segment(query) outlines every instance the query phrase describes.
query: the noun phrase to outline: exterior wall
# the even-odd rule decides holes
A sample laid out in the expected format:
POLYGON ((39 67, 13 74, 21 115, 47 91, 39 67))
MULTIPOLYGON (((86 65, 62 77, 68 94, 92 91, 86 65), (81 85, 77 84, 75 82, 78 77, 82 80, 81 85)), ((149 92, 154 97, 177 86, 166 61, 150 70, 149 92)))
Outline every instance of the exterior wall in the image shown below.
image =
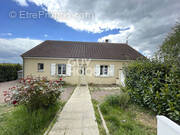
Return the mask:
POLYGON ((86 64, 86 73, 85 77, 88 83, 99 84, 115 84, 117 80, 118 77, 119 79, 119 69, 122 69, 123 66, 128 63, 128 61, 124 61, 106 60, 83 60, 85 61, 78 59, 80 60, 74 59, 69 60, 63 59, 58 59, 32 58, 23 58, 24 68, 24 75, 25 79, 28 75, 30 75, 34 77, 46 77, 49 79, 53 80, 57 79, 57 75, 55 76, 51 76, 51 65, 52 63, 56 63, 56 73, 57 71, 57 64, 70 64, 72 65, 71 70, 71 76, 64 76, 64 80, 68 83, 73 84, 78 84, 80 79, 80 76, 79 71, 80 67, 79 64, 86 64), (95 65, 98 65, 114 65, 114 76, 103 76, 105 77, 99 76, 95 76, 95 65), (37 67, 37 63, 44 63, 44 70, 43 72, 39 72, 37 67))

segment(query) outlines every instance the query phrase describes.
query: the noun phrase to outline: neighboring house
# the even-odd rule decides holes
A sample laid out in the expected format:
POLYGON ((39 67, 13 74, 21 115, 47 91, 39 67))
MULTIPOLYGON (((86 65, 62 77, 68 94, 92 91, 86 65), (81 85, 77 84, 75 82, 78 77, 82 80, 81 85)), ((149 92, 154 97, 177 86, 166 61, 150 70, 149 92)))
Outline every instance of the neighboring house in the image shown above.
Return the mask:
POLYGON ((102 42, 82 42, 60 41, 49 41, 49 40, 42 43, 21 55, 23 59, 23 74, 25 78, 29 75, 36 77, 41 77, 43 76, 49 79, 57 79, 57 76, 63 76, 63 79, 68 83, 72 84, 76 84, 80 83, 82 76, 86 81, 87 83, 100 84, 110 84, 123 83, 124 78, 122 70, 123 66, 131 61, 135 60, 140 57, 144 57, 138 52, 126 44, 102 42))

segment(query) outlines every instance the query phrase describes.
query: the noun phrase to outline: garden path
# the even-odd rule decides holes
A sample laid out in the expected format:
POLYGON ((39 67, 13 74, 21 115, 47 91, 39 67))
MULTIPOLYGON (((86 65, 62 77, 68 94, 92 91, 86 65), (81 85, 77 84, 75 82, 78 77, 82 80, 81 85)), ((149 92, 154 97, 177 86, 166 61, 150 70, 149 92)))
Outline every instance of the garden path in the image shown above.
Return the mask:
POLYGON ((98 125, 97 124, 96 120, 93 106, 91 100, 90 92, 89 91, 88 86, 77 86, 68 102, 66 104, 63 109, 58 115, 58 117, 56 122, 49 133, 49 135, 99 135, 98 125))

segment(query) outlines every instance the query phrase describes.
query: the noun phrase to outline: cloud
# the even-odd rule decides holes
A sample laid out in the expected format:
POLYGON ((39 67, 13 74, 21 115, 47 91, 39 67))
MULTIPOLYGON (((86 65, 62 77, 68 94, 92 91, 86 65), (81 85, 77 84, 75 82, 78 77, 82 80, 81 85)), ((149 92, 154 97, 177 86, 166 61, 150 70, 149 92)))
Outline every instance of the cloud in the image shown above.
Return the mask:
MULTIPOLYGON (((51 16, 56 22, 64 23, 68 26, 74 29, 84 31, 96 33, 100 33, 104 31, 115 29, 120 29, 124 28, 131 27, 131 35, 129 38, 129 44, 140 51, 144 54, 150 56, 158 48, 162 41, 170 30, 175 24, 178 19, 179 15, 179 11, 180 7, 179 0, 148 0, 150 1, 144 0, 126 0, 122 1, 114 0, 79 0, 78 2, 75 0, 27 0, 28 2, 32 2, 39 6, 43 6, 41 7, 53 16, 51 16), (85 15, 88 14, 88 17, 85 15)), ((98 41, 102 41, 102 39, 109 38, 111 39, 111 42, 121 42, 126 40, 128 32, 125 31, 123 32, 120 31, 119 33, 100 38, 98 41)), ((15 0, 20 2, 21 4, 22 0, 15 0)))
POLYGON ((14 34, 10 33, 1 33, 0 35, 3 36, 12 36, 14 34))
POLYGON ((45 39, 47 37, 49 36, 46 34, 44 34, 45 39))
POLYGON ((102 37, 98 39, 98 42, 104 42, 106 38, 107 40, 108 38, 111 42, 115 42, 118 43, 118 42, 122 43, 126 43, 128 39, 129 35, 130 37, 131 35, 134 31, 134 26, 133 25, 129 27, 129 29, 122 31, 120 30, 118 34, 111 34, 107 36, 102 37))
POLYGON ((18 3, 22 6, 28 6, 28 4, 26 0, 12 0, 18 3))
POLYGON ((14 38, 10 39, 0 38, 0 48, 1 46, 0 53, 0 62, 11 62, 15 63, 22 62, 21 58, 20 57, 21 54, 25 52, 42 42, 41 40, 32 39, 28 38, 14 38))

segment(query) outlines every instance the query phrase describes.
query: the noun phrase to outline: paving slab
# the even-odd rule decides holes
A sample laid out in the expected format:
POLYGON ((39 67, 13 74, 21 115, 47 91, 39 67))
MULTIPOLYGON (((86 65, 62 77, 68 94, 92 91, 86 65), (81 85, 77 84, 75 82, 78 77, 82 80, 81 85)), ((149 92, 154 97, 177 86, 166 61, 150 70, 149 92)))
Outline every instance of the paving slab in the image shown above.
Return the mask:
POLYGON ((89 91, 88 86, 77 86, 68 102, 66 104, 63 109, 58 115, 58 117, 56 122, 52 128, 48 135, 99 135, 98 125, 97 124, 93 107, 91 100, 90 92, 89 91))

